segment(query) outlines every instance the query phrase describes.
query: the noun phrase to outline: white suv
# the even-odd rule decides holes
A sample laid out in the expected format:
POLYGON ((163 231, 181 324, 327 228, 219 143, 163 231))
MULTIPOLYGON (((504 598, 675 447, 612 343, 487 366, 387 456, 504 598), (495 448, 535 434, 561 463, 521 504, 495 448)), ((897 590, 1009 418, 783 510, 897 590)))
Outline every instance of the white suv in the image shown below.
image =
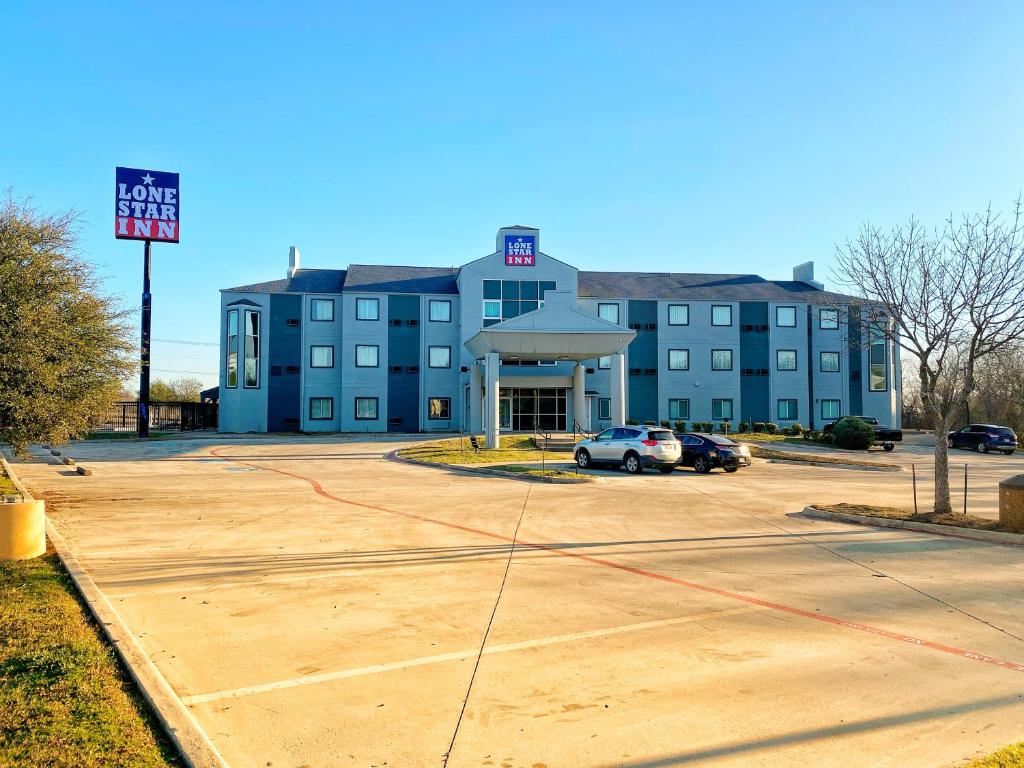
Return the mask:
POLYGON ((610 428, 590 438, 579 441, 574 448, 574 456, 579 467, 584 469, 594 465, 624 466, 631 473, 638 474, 646 467, 654 467, 666 474, 672 472, 681 455, 681 446, 670 429, 652 426, 624 426, 610 428))

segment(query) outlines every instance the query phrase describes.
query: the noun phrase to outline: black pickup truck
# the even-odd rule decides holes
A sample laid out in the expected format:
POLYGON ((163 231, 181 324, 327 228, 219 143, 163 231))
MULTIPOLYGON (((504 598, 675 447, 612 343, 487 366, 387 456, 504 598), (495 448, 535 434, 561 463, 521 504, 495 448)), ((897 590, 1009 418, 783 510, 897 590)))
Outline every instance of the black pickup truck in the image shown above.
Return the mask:
MULTIPOLYGON (((875 434, 874 445, 881 445, 885 451, 891 451, 895 448, 895 443, 903 441, 903 434, 901 430, 897 429, 892 429, 879 423, 878 419, 874 417, 851 415, 842 418, 848 418, 857 419, 866 423, 872 426, 875 434)), ((828 433, 832 432, 836 422, 824 425, 823 431, 828 433)))

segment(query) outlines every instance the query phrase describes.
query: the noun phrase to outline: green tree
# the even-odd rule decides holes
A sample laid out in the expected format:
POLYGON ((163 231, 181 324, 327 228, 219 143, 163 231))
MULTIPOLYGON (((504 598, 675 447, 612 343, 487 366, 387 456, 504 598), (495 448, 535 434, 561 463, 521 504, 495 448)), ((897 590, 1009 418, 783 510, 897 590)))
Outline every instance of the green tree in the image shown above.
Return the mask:
POLYGON ((124 314, 111 299, 100 293, 94 269, 77 251, 78 236, 75 212, 45 215, 9 195, 0 206, 0 437, 21 454, 31 442, 62 443, 85 434, 118 396, 123 382, 133 371, 132 346, 124 314))
POLYGON ((150 401, 196 402, 200 402, 200 394, 203 388, 201 381, 195 378, 183 377, 169 381, 157 379, 150 383, 150 401))

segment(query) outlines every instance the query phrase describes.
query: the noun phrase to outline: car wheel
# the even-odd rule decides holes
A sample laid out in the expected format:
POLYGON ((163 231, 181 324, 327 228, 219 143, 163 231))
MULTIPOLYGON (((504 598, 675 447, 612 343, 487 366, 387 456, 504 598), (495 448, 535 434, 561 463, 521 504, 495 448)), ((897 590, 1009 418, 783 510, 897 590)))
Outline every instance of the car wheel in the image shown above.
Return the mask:
POLYGON ((630 453, 625 456, 623 463, 627 471, 633 474, 639 474, 644 470, 638 455, 634 453, 630 453))
POLYGON ((674 471, 674 467, 672 466, 662 466, 664 467, 659 467, 659 471, 664 474, 668 474, 674 471))
POLYGON ((579 468, 586 469, 590 466, 590 456, 588 450, 582 449, 576 453, 576 462, 579 468))
POLYGON ((736 467, 727 467, 725 468, 725 472, 730 473, 734 473, 738 471, 739 467, 735 466, 736 467))
POLYGON ((984 454, 988 452, 988 447, 986 443, 983 442, 978 444, 977 449, 978 452, 984 454))
POLYGON ((947 441, 947 446, 949 449, 953 449, 955 447, 954 442, 952 438, 948 438, 947 441))
POLYGON ((697 456, 694 461, 694 468, 696 472, 704 474, 711 472, 711 465, 708 459, 703 456, 697 456))
POLYGON ((1012 449, 1011 451, 1004 451, 1004 454, 1008 456, 1012 455, 1013 453, 1012 449))
POLYGON ((884 443, 883 448, 885 451, 890 452, 894 450, 894 444, 885 444, 884 443))

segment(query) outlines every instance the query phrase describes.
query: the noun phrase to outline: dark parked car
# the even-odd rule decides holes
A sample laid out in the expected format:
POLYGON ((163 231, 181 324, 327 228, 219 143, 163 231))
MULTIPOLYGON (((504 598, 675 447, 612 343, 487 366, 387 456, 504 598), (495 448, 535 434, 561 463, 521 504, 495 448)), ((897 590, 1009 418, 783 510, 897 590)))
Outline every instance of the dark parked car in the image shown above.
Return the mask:
POLYGON ((742 466, 749 466, 751 462, 749 447, 735 442, 723 435, 700 433, 675 433, 676 438, 680 442, 682 449, 679 465, 693 467, 698 473, 709 473, 714 467, 719 467, 730 473, 735 472, 742 466))
MULTIPOLYGON (((893 451, 896 442, 902 442, 903 434, 901 430, 888 427, 880 424, 877 418, 868 416, 860 416, 851 415, 842 418, 848 418, 857 419, 866 423, 872 426, 875 434, 873 444, 882 446, 885 451, 893 451)), ((837 422, 824 425, 823 431, 827 433, 832 432, 837 422)))
POLYGON ((984 453, 991 451, 1001 451, 1007 455, 1011 454, 1018 448, 1018 440, 1016 434, 1011 428, 1003 426, 982 424, 971 424, 948 434, 947 443, 949 448, 968 448, 984 453))

